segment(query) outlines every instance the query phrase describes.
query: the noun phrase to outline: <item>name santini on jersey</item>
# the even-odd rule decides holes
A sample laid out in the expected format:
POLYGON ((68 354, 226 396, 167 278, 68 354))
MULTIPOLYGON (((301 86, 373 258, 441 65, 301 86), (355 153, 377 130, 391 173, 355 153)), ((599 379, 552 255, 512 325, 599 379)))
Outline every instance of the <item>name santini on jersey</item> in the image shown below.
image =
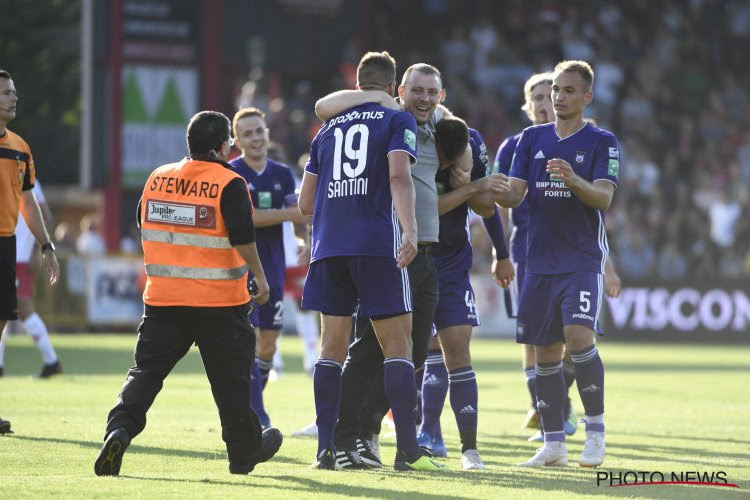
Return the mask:
POLYGON ((328 199, 354 195, 367 195, 368 178, 356 178, 351 179, 337 180, 329 182, 328 187, 328 199))

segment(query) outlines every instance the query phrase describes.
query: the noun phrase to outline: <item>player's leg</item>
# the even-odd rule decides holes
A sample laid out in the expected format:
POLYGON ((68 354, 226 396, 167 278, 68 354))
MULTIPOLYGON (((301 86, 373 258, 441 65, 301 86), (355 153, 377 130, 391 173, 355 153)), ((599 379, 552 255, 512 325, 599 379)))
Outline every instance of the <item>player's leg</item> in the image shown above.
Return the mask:
POLYGON ((154 307, 146 305, 143 320, 138 329, 139 333, 134 354, 135 365, 129 370, 114 407, 109 413, 105 433, 104 444, 95 463, 95 474, 100 475, 118 475, 123 454, 132 439, 142 432, 146 423, 146 414, 163 385, 163 381, 175 365, 188 351, 193 341, 183 330, 182 318, 176 308, 154 307))
POLYGON ((575 366, 570 355, 570 352, 566 344, 563 361, 563 370, 566 389, 566 396, 564 410, 564 429, 567 435, 572 435, 576 433, 578 420, 577 413, 573 407, 569 392, 571 387, 575 381, 575 366))
POLYGON ((440 418, 447 394, 449 384, 448 375, 438 337, 434 336, 430 341, 422 382, 422 421, 417 437, 419 445, 435 455, 434 442, 440 428, 440 418))
POLYGON ((535 467, 567 465, 568 459, 563 426, 564 384, 562 369, 563 343, 562 319, 558 304, 562 289, 556 276, 526 274, 520 295, 516 338, 517 342, 535 345, 535 361, 537 408, 540 414, 545 445, 529 460, 518 465, 526 467, 535 467))
POLYGON ((277 343, 283 322, 283 287, 272 287, 268 302, 258 307, 259 314, 258 345, 256 352, 256 363, 259 368, 263 382, 263 388, 265 389, 270 372, 273 367, 274 356, 277 349, 277 343))
POLYGON ((585 412, 584 420, 586 424, 586 441, 584 449, 579 460, 579 466, 596 467, 603 462, 605 454, 604 431, 604 367, 595 344, 595 330, 601 305, 603 289, 603 278, 601 274, 590 272, 581 272, 570 277, 569 291, 562 303, 566 342, 575 366, 575 372, 579 393, 585 412))
POLYGON ((448 370, 450 393, 450 401, 458 428, 461 441, 462 462, 465 469, 482 469, 484 466, 477 451, 478 392, 475 372, 472 367, 469 347, 472 330, 472 325, 456 325, 439 330, 438 333, 445 357, 445 363, 448 370))
MULTIPOLYGON (((524 344, 522 354, 522 368, 530 398, 531 404, 522 425, 523 428, 540 429, 540 419, 539 414, 536 408, 536 385, 535 354, 533 345, 524 344)), ((517 260, 512 257, 514 268, 516 273, 515 278, 508 288, 505 291, 505 297, 506 311, 509 318, 517 318, 520 291, 522 286, 525 275, 525 269, 526 265, 525 260, 517 260)))
POLYGON ((18 311, 19 317, 28 333, 32 338, 43 359, 43 366, 39 374, 39 378, 47 378, 63 372, 60 362, 50 340, 47 326, 39 315, 33 308, 33 287, 34 275, 28 263, 17 263, 18 298, 18 311))
POLYGON ((313 468, 328 469, 335 469, 334 431, 339 412, 341 393, 341 372, 342 364, 346 358, 351 332, 351 318, 358 300, 358 292, 348 266, 349 257, 334 257, 313 262, 310 266, 305 284, 302 307, 321 311, 321 355, 316 363, 313 378, 316 413, 316 422, 318 429, 318 448, 313 468))
POLYGON ((384 394, 383 380, 384 358, 381 348, 369 317, 358 312, 355 319, 353 335, 355 339, 349 348, 349 352, 342 376, 342 393, 339 418, 334 439, 337 451, 337 460, 342 467, 349 468, 361 461, 373 468, 383 467, 379 456, 371 448, 369 442, 373 439, 372 435, 376 426, 379 433, 379 422, 390 406, 384 394))
MULTIPOLYGON (((393 413, 397 439, 397 452, 393 467, 397 470, 437 470, 440 466, 423 455, 417 444, 416 437, 416 386, 412 356, 414 352, 412 314, 412 287, 410 283, 410 272, 406 269, 398 269, 391 258, 361 258, 358 262, 357 273, 360 284, 377 282, 377 286, 360 287, 360 311, 370 317, 384 356, 384 388, 393 413)), ((423 357, 426 353, 427 338, 420 340, 424 344, 419 355, 423 357)))

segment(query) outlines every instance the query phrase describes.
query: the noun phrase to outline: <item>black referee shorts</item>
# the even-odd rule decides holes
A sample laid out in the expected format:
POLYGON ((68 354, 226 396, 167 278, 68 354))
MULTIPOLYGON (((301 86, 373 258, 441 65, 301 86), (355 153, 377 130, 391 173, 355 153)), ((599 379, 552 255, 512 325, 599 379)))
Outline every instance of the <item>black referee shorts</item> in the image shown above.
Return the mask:
POLYGON ((18 319, 18 311, 16 291, 16 242, 15 235, 7 237, 0 237, 0 321, 14 320, 18 319))

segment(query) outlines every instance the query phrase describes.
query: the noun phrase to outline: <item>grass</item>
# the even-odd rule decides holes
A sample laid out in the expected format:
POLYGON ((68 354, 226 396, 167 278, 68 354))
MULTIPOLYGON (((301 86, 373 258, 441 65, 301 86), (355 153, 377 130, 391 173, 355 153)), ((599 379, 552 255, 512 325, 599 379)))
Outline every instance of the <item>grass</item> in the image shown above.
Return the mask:
MULTIPOLYGON (((607 437, 608 453, 605 467, 595 470, 573 466, 540 470, 518 469, 513 464, 530 458, 536 446, 525 441, 529 433, 519 428, 529 402, 520 368, 520 348, 510 341, 474 340, 473 350, 480 391, 479 447, 488 470, 461 471, 457 432, 449 405, 443 413, 442 425, 449 449, 448 470, 440 473, 396 473, 389 467, 376 471, 344 473, 309 470, 316 448, 315 440, 291 438, 291 432, 311 422, 314 416, 311 379, 301 371, 300 345, 295 337, 283 340, 286 368, 282 379, 269 384, 266 400, 273 421, 287 436, 278 456, 246 477, 229 475, 217 412, 197 352, 193 349, 168 378, 148 417, 148 426, 126 452, 120 478, 98 478, 93 473, 93 463, 100 447, 106 418, 132 361, 133 335, 55 335, 53 340, 66 373, 49 381, 33 379, 42 363, 28 337, 11 337, 7 343, 5 377, 0 380, 0 415, 13 422, 14 435, 0 436, 0 498, 208 498, 264 498, 361 497, 426 499, 435 498, 560 498, 610 496, 649 498, 747 498, 750 490, 750 399, 745 392, 750 385, 750 346, 729 346, 601 343, 600 347, 606 366, 607 437), (596 485, 597 471, 726 472, 728 482, 741 488, 674 485, 611 488, 596 485)), ((582 449, 583 429, 567 440, 573 463, 582 449)), ((384 462, 394 455, 393 438, 382 440, 384 462)), ((582 413, 577 393, 573 404, 582 413)))

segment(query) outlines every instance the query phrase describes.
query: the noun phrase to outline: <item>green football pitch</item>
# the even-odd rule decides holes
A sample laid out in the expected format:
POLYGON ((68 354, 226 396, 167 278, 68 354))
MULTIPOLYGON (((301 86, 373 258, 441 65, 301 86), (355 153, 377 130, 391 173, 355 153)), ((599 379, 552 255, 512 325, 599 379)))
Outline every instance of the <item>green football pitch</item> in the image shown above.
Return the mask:
MULTIPOLYGON (((629 344, 602 342, 599 347, 606 366, 607 459, 600 469, 582 469, 575 464, 584 439, 583 425, 568 441, 572 464, 566 468, 520 469, 513 465, 532 456, 537 445, 526 441, 530 431, 519 429, 529 403, 520 365, 520 347, 507 340, 474 340, 472 348, 479 387, 479 447, 487 470, 461 471, 458 436, 449 404, 443 409, 442 426, 448 447, 447 471, 436 473, 397 473, 390 468, 395 440, 385 426, 381 443, 385 468, 377 471, 339 472, 309 470, 316 448, 316 440, 290 437, 292 432, 315 419, 311 380, 301 369, 300 344, 296 336, 282 339, 285 367, 280 379, 267 385, 266 404, 273 422, 285 435, 284 445, 272 461, 258 466, 249 476, 229 475, 217 412, 196 349, 177 365, 148 415, 147 429, 133 441, 124 458, 120 478, 96 478, 92 467, 100 447, 105 421, 132 359, 135 335, 54 335, 53 340, 66 373, 47 381, 33 378, 42 363, 29 337, 11 337, 7 342, 5 376, 0 379, 0 417, 11 420, 15 434, 0 436, 0 498, 244 498, 359 497, 382 498, 559 498, 610 496, 650 498, 750 498, 750 346, 725 346, 645 343, 629 344), (727 482, 740 486, 648 485, 613 487, 602 476, 629 472, 647 472, 646 480, 674 480, 671 473, 695 482, 698 474, 723 472, 727 482)), ((571 391, 575 408, 583 413, 576 390, 571 391)))

